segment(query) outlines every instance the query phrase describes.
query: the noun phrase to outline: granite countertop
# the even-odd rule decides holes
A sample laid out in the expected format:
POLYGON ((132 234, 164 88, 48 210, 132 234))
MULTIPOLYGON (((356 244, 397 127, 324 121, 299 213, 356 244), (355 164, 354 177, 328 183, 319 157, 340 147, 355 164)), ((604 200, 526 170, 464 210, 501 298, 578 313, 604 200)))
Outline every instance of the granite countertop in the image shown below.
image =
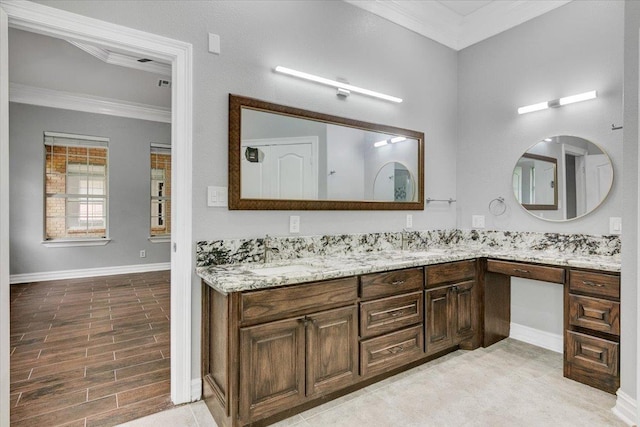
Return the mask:
POLYGON ((525 250, 483 249, 461 246, 442 248, 430 248, 426 250, 387 250, 359 253, 353 253, 337 256, 322 256, 301 258, 268 263, 250 263, 221 265, 197 268, 196 273, 209 285, 223 294, 241 291, 263 289, 279 286, 303 283, 406 268, 415 267, 483 257, 498 259, 591 269, 614 272, 619 272, 621 267, 620 256, 607 256, 566 254, 555 251, 525 250))

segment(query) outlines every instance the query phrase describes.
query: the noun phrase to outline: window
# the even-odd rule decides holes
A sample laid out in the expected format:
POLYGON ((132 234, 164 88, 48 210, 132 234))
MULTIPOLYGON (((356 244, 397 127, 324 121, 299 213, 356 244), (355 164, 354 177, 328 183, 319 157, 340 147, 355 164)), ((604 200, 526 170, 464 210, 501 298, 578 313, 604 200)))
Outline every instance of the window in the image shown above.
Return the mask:
POLYGON ((158 144, 151 144, 151 177, 150 197, 151 201, 150 220, 150 237, 168 237, 171 233, 171 223, 170 219, 171 207, 171 151, 170 147, 158 144))
POLYGON ((108 139, 95 137, 45 132, 44 142, 45 150, 45 240, 49 241, 60 240, 107 239, 108 211, 108 139))

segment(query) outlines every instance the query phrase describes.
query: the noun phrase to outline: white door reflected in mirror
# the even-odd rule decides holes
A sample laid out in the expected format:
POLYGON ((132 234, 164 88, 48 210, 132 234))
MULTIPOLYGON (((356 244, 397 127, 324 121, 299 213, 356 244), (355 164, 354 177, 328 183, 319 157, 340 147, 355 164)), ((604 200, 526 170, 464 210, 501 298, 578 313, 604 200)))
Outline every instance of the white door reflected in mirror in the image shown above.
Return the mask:
POLYGON ((601 148, 592 142, 579 137, 562 135, 544 139, 531 147, 520 157, 513 171, 512 184, 516 199, 530 214, 546 220, 555 221, 571 220, 586 215, 598 207, 606 198, 613 184, 613 168, 610 158, 601 148))

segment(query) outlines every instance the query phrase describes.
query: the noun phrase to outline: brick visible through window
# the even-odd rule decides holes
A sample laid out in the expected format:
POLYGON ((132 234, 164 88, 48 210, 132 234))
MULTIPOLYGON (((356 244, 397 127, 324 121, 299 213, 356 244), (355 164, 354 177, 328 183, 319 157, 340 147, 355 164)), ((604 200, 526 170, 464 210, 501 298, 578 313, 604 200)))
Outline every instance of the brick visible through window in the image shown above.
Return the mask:
POLYGON ((150 156, 151 166, 150 207, 150 237, 167 236, 171 234, 171 151, 170 147, 164 147, 152 143, 150 156))
POLYGON ((45 132, 44 144, 45 152, 45 240, 64 239, 106 238, 108 226, 108 139, 75 135, 45 132))

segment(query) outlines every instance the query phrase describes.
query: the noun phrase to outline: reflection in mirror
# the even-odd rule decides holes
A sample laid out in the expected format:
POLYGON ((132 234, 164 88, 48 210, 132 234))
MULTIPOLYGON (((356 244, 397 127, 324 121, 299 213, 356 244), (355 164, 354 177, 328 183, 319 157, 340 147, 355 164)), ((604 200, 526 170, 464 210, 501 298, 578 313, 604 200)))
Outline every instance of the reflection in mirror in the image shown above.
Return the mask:
POLYGON ((230 209, 423 209, 423 133, 346 119, 273 104, 258 100, 230 95, 229 183, 230 187, 229 201, 230 209), (383 190, 377 179, 384 167, 389 168, 386 184, 391 189, 383 190))
POLYGON ((381 201, 398 201, 402 202, 414 200, 415 194, 414 190, 415 186, 413 176, 404 164, 397 162, 388 162, 379 169, 374 182, 373 191, 373 199, 381 201))
POLYGON ((575 219, 587 214, 597 208, 607 196, 613 184, 613 169, 611 161, 607 154, 595 144, 582 138, 563 135, 547 138, 529 148, 518 161, 513 171, 512 180, 515 197, 528 212, 542 219, 559 221, 575 219))
POLYGON ((517 199, 527 210, 554 210, 558 208, 557 189, 557 159, 545 156, 526 153, 518 161, 513 175, 514 189, 517 199))

